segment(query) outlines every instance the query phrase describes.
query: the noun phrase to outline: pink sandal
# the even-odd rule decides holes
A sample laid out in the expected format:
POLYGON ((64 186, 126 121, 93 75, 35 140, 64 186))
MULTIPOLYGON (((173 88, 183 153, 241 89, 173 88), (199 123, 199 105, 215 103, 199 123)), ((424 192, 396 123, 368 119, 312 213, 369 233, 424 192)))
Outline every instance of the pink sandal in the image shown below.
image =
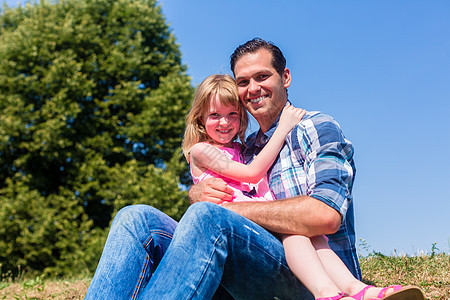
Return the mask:
POLYGON ((424 298, 422 291, 417 287, 415 286, 408 286, 404 287, 401 285, 395 285, 387 287, 386 287, 381 290, 377 297, 377 299, 389 300, 423 300, 424 298), (392 288, 393 292, 387 295, 386 294, 387 290, 389 289, 392 288))
POLYGON ((376 286, 369 285, 367 286, 359 292, 357 294, 349 296, 352 298, 356 300, 363 300, 364 298, 364 296, 366 292, 369 288, 373 288, 376 286))
POLYGON ((343 293, 338 293, 338 295, 331 297, 326 297, 314 299, 317 300, 338 300, 344 297, 348 297, 350 295, 343 293))
MULTIPOLYGON (((422 292, 418 287, 412 286, 403 287, 402 285, 391 285, 393 286, 386 287, 381 290, 378 295, 374 300, 425 300, 422 292), (393 292, 387 295, 386 293, 389 289, 393 289, 393 292)), ((349 297, 356 299, 357 300, 363 300, 366 292, 369 288, 373 288, 374 286, 369 285, 356 294, 349 297)))

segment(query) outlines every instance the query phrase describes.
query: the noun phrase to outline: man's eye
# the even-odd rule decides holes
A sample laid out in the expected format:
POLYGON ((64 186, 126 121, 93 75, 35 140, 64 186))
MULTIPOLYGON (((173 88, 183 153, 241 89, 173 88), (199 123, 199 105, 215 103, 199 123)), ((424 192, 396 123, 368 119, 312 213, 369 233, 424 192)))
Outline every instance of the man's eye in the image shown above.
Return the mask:
POLYGON ((268 78, 268 75, 264 74, 262 74, 258 76, 259 81, 260 80, 264 80, 268 78))
POLYGON ((246 80, 242 80, 238 82, 237 85, 241 87, 243 87, 247 85, 248 83, 248 81, 246 80))

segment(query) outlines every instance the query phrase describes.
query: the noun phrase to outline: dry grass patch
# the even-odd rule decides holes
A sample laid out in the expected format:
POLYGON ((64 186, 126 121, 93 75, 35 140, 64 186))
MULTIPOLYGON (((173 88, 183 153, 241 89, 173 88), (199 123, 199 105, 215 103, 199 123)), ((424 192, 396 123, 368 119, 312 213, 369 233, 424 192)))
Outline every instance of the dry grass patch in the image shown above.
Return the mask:
POLYGON ((40 280, 39 277, 37 279, 25 281, 21 283, 11 283, 9 284, 3 283, 3 288, 0 288, 0 299, 53 299, 57 300, 62 299, 69 299, 73 300, 78 299, 83 299, 87 291, 91 279, 71 280, 40 280))
POLYGON ((446 254, 437 254, 429 256, 385 256, 376 252, 366 257, 361 258, 360 261, 364 281, 378 286, 387 286, 395 284, 410 285, 415 285, 421 287, 427 299, 439 299, 446 300, 450 299, 450 256, 446 254))

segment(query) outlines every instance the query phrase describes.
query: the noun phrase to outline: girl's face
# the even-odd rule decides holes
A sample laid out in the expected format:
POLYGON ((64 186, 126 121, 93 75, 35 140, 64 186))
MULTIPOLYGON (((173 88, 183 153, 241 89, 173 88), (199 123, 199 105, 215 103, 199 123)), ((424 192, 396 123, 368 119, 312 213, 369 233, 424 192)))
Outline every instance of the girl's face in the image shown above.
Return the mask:
POLYGON ((207 111, 204 117, 204 123, 206 131, 208 135, 212 140, 213 144, 218 146, 225 147, 232 147, 232 142, 239 130, 240 124, 240 118, 238 108, 234 106, 226 106, 220 103, 218 95, 217 94, 212 96, 212 98, 210 102, 209 111, 207 111))

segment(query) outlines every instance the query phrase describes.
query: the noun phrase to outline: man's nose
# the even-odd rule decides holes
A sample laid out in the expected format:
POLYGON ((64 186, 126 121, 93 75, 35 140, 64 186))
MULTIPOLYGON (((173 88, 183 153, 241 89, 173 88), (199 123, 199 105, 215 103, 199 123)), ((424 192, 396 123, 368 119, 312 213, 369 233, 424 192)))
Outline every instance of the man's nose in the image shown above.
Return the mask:
POLYGON ((249 83, 249 87, 248 89, 249 93, 255 93, 259 92, 259 88, 260 88, 258 83, 255 80, 251 79, 249 83))

